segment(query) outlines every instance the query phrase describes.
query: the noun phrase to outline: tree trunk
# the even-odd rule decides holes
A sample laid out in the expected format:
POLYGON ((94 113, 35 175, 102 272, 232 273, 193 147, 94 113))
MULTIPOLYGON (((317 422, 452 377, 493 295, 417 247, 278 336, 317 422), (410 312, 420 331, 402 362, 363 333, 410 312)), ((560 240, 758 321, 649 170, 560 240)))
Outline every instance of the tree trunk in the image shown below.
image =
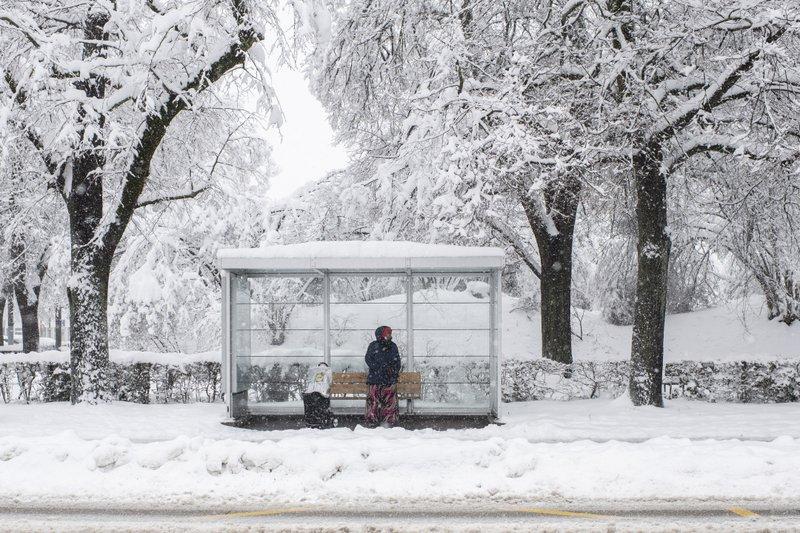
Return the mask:
POLYGON ((571 243, 565 245, 562 239, 554 238, 550 239, 537 239, 542 268, 540 285, 541 297, 541 317, 542 353, 544 357, 563 363, 569 364, 573 363, 571 344, 571 262, 565 259, 567 254, 571 255, 572 249, 571 243))
POLYGON ((8 313, 7 320, 7 336, 8 344, 11 345, 15 343, 15 338, 14 331, 15 327, 14 318, 15 309, 14 300, 14 293, 13 288, 9 287, 7 293, 7 298, 6 296, 8 313))
POLYGON ((25 306, 21 305, 19 306, 22 323, 22 340, 23 352, 27 353, 39 351, 40 343, 40 339, 38 319, 38 303, 34 303, 25 306))
POLYGON ((106 266, 86 265, 80 259, 73 256, 73 272, 79 273, 80 283, 72 286, 68 292, 71 317, 70 330, 70 367, 72 379, 70 396, 72 403, 83 402, 95 403, 112 400, 107 377, 109 358, 107 309, 108 286, 110 269, 106 266))
POLYGON ((579 201, 580 183, 575 176, 566 176, 559 180, 552 181, 544 191, 544 212, 532 201, 523 202, 526 214, 536 240, 540 257, 541 269, 540 277, 542 353, 543 357, 567 364, 572 364, 571 295, 572 257, 574 229, 579 201))
POLYGON ((62 342, 62 311, 60 305, 55 308, 55 322, 54 335, 55 349, 60 350, 62 342))
POLYGON ((753 262, 748 260, 743 260, 744 265, 750 269, 761 289, 766 301, 769 321, 775 319, 788 325, 792 325, 795 321, 800 320, 800 283, 796 282, 792 271, 783 271, 773 268, 767 268, 764 261, 753 262))
POLYGON ((745 263, 752 271, 757 282, 762 290, 767 305, 768 315, 768 319, 771 320, 780 316, 780 307, 777 294, 773 287, 768 275, 763 272, 758 268, 745 263))
POLYGON ((107 375, 109 358, 107 309, 108 287, 114 246, 104 246, 97 236, 102 234, 103 206, 103 184, 102 175, 103 161, 92 152, 84 152, 73 164, 73 178, 72 187, 67 196, 67 206, 70 219, 71 257, 70 262, 73 281, 68 290, 69 304, 71 317, 70 336, 71 402, 84 402, 94 403, 112 400, 107 375))
POLYGON ((6 303, 6 297, 0 293, 0 346, 4 346, 4 335, 2 329, 2 325, 6 303))
POLYGON ((795 274, 789 269, 783 271, 782 281, 785 297, 785 304, 783 307, 783 313, 780 321, 790 326, 796 321, 800 319, 800 282, 796 281, 795 274))
POLYGON ((636 296, 631 355, 631 370, 629 386, 630 396, 634 405, 651 405, 663 407, 662 389, 663 369, 663 346, 667 288, 667 278, 670 248, 667 223, 667 180, 660 168, 662 156, 660 146, 653 142, 637 152, 633 161, 634 178, 636 183, 637 205, 636 209, 638 238, 637 247, 638 264, 636 296))
POLYGON ((22 348, 24 353, 39 352, 40 338, 38 314, 38 302, 40 291, 41 278, 45 272, 40 269, 44 266, 38 263, 37 268, 42 276, 30 286, 28 275, 28 264, 29 256, 25 241, 20 235, 13 235, 11 248, 13 277, 12 278, 12 286, 21 318, 22 326, 22 348))

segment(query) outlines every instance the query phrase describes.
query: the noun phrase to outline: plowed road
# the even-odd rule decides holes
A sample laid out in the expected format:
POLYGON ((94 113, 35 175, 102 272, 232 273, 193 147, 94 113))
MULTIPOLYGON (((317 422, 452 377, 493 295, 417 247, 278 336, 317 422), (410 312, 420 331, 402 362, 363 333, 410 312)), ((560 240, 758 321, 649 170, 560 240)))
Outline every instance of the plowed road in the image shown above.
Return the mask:
POLYGON ((236 531, 249 530, 272 531, 360 531, 364 530, 423 531, 434 529, 441 531, 526 531, 533 530, 583 531, 630 530, 731 531, 800 530, 800 504, 775 506, 767 502, 702 502, 574 503, 515 505, 486 504, 465 506, 458 503, 448 506, 437 504, 426 507, 383 505, 370 508, 316 506, 306 503, 295 506, 265 506, 239 510, 219 510, 69 509, 8 507, 0 509, 0 531, 236 531))

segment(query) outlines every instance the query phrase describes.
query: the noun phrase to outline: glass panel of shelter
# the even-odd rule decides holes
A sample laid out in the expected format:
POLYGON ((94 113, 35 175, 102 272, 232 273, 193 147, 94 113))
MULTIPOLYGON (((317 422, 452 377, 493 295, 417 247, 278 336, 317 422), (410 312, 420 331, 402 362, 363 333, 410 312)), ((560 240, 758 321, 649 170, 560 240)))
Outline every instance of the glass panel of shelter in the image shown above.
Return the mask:
POLYGON ((371 341, 375 340, 375 331, 379 326, 388 325, 393 329, 393 340, 398 346, 404 367, 408 368, 406 320, 407 307, 406 302, 407 276, 402 274, 351 273, 353 274, 330 274, 330 336, 331 366, 334 372, 366 372, 367 368, 364 359, 367 347, 371 341))
POLYGON ((231 300, 230 315, 231 340, 230 347, 234 366, 233 370, 235 375, 233 394, 249 390, 249 371, 251 360, 250 316, 248 304, 250 300, 249 285, 247 277, 239 275, 231 275, 230 296, 231 300))
POLYGON ((324 331, 323 315, 324 289, 322 275, 277 276, 237 276, 232 304, 233 352, 236 362, 240 391, 246 386, 248 393, 248 401, 252 403, 289 402, 301 403, 308 368, 324 358, 324 331))
POLYGON ((491 396, 492 313, 491 280, 489 274, 437 274, 433 275, 415 275, 413 283, 414 355, 414 368, 422 374, 422 400, 414 403, 418 411, 427 408, 453 409, 484 408, 489 404, 491 396))

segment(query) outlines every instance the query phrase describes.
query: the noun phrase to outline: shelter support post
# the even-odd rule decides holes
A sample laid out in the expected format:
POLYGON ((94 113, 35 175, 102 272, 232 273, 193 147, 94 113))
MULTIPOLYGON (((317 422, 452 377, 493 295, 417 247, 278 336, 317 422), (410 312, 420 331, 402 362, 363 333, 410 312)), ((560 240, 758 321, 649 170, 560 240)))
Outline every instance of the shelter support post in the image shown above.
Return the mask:
POLYGON ((502 299, 501 272, 499 269, 493 271, 491 275, 491 329, 490 378, 491 410, 494 417, 499 417, 499 411, 501 400, 501 385, 500 374, 501 370, 502 338, 502 299))
POLYGON ((226 406, 227 413, 229 417, 233 416, 231 409, 231 392, 233 389, 231 381, 232 372, 231 367, 233 359, 231 349, 231 338, 232 330, 230 317, 231 313, 231 291, 230 289, 231 277, 228 271, 223 270, 221 274, 222 304, 221 314, 222 352, 221 370, 222 374, 222 392, 226 406))
MULTIPOLYGON (((408 269, 406 280, 406 339, 407 361, 408 368, 406 370, 410 372, 415 371, 414 356, 414 345, 413 294, 413 273, 408 269)), ((414 410, 414 399, 407 399, 407 414, 413 414, 414 410)))
POLYGON ((331 314, 330 309, 331 303, 330 301, 331 285, 330 275, 328 271, 323 272, 323 309, 324 331, 323 352, 324 350, 324 361, 330 368, 331 364, 331 314))

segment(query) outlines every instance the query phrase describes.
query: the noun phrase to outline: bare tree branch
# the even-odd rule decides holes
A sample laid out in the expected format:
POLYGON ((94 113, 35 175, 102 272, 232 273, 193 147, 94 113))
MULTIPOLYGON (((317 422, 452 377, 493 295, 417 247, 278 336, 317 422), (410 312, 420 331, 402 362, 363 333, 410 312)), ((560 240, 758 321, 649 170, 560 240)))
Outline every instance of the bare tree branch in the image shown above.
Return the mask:
POLYGON ((510 227, 506 222, 495 216, 490 214, 483 214, 481 217, 482 221, 488 225, 496 231, 511 245, 522 260, 534 274, 537 278, 541 279, 541 267, 539 266, 534 254, 530 249, 530 245, 523 240, 517 231, 510 227))
POLYGON ((194 198, 200 194, 210 189, 212 185, 207 185, 188 192, 156 198, 149 199, 141 201, 136 205, 136 209, 156 204, 178 200, 189 199, 194 198))

